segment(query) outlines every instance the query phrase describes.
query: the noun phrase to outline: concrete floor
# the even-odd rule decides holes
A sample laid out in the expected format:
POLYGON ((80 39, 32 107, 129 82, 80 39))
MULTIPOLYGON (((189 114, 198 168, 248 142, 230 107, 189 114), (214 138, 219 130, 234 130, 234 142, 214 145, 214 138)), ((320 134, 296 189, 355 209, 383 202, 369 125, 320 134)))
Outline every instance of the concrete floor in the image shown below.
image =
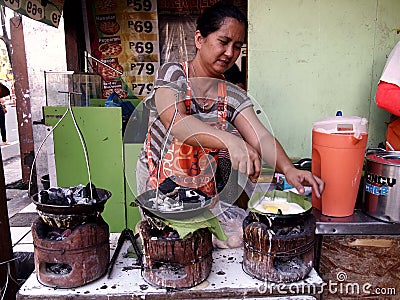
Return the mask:
MULTIPOLYGON (((31 221, 35 214, 37 215, 36 208, 28 196, 27 190, 13 189, 6 189, 8 214, 9 216, 10 229, 13 248, 13 252, 33 252, 32 236, 31 236, 30 231, 31 221)), ((16 156, 3 162, 4 172, 6 186, 16 182, 22 178, 20 162, 19 156, 16 156)))

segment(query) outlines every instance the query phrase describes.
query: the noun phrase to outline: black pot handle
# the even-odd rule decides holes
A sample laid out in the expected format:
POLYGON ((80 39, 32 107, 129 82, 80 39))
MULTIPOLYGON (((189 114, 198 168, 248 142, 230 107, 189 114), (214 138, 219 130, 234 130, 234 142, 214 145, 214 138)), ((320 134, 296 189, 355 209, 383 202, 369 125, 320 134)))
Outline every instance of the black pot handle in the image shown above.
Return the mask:
POLYGON ((304 158, 292 164, 297 168, 300 169, 309 169, 311 168, 312 160, 313 159, 308 158, 304 158))

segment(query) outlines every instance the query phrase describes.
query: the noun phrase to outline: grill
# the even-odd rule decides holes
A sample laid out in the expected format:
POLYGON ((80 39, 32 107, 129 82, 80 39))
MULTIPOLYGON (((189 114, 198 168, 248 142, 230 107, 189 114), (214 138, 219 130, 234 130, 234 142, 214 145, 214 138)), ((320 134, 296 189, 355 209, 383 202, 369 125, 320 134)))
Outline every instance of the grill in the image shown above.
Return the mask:
POLYGON ((315 217, 310 213, 294 218, 273 218, 252 212, 245 218, 243 225, 244 229, 244 246, 243 269, 247 274, 260 280, 268 281, 276 283, 288 283, 297 281, 305 278, 313 267, 315 235, 315 217))

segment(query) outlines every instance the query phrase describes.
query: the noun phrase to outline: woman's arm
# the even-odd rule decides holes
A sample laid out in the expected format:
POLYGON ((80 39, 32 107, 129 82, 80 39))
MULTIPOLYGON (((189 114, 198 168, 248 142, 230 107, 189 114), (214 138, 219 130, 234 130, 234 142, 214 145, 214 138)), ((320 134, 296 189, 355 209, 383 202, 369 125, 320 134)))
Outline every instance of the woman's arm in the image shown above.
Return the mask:
POLYGON ((207 124, 191 115, 187 115, 185 106, 181 98, 176 99, 178 93, 168 88, 160 88, 156 90, 155 99, 157 110, 161 120, 166 128, 170 127, 173 121, 172 135, 187 144, 195 146, 202 146, 207 148, 228 149, 230 154, 233 167, 243 173, 250 175, 254 175, 258 176, 261 169, 261 165, 258 152, 241 138, 230 133, 213 127, 207 124))
POLYGON ((189 145, 198 146, 200 145, 207 148, 228 149, 233 168, 244 174, 257 178, 262 170, 260 155, 263 160, 272 166, 276 166, 277 170, 285 175, 289 183, 298 189, 300 193, 304 193, 304 185, 309 185, 313 187, 318 198, 323 189, 323 182, 309 172, 296 169, 293 165, 280 144, 269 132, 259 120, 255 114, 252 107, 245 108, 236 118, 234 124, 241 134, 244 140, 228 132, 212 127, 191 115, 187 115, 185 106, 179 93, 169 88, 158 88, 155 95, 155 103, 161 120, 166 128, 172 126, 171 133, 175 137, 189 145))
POLYGON ((394 84, 389 83, 382 81, 380 81, 377 88, 376 95, 376 99, 377 107, 382 108, 393 114, 397 116, 400 116, 400 87, 394 84))
POLYGON ((290 184, 294 186, 300 193, 304 193, 304 185, 312 186, 317 197, 319 197, 324 187, 324 182, 310 172, 296 169, 292 163, 281 145, 264 126, 255 114, 253 108, 250 107, 245 109, 239 114, 235 120, 235 126, 239 131, 243 137, 260 155, 265 162, 271 166, 276 168, 277 171, 283 173, 290 184))

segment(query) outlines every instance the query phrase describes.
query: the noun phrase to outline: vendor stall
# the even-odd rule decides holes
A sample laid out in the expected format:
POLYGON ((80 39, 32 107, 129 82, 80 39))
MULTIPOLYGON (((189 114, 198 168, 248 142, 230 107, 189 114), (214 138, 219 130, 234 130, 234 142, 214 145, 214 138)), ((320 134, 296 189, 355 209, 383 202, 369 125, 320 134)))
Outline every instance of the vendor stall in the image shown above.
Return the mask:
MULTIPOLYGON (((142 269, 136 264, 137 260, 131 254, 130 244, 126 242, 121 250, 120 254, 110 275, 106 275, 94 282, 74 289, 57 289, 45 286, 39 283, 35 273, 31 276, 20 290, 17 296, 18 300, 29 299, 69 299, 77 297, 81 299, 200 299, 240 299, 247 297, 254 299, 269 299, 272 295, 279 296, 283 299, 318 299, 323 282, 314 269, 304 280, 289 284, 278 284, 270 283, 252 278, 242 271, 243 249, 222 249, 213 251, 213 266, 209 277, 202 283, 189 289, 182 289, 176 290, 157 287, 145 281, 142 276, 142 269)), ((115 250, 118 235, 113 234, 111 238, 111 250, 115 250)))
MULTIPOLYGON (((305 279, 291 283, 273 283, 253 278, 242 270, 243 256, 243 249, 214 249, 212 270, 205 281, 191 288, 185 289, 173 289, 156 287, 142 278, 142 269, 137 264, 137 258, 129 241, 125 241, 111 272, 102 276, 98 280, 76 288, 56 288, 46 286, 38 282, 37 274, 33 273, 18 292, 17 299, 68 299, 75 297, 86 299, 147 299, 192 299, 237 298, 266 299, 279 296, 283 299, 337 299, 340 297, 384 297, 395 300, 399 289, 398 272, 399 259, 397 255, 400 243, 400 224, 385 223, 370 217, 357 208, 352 216, 344 218, 334 218, 322 216, 317 210, 313 210, 313 214, 316 218, 316 233, 319 240, 316 252, 317 261, 314 268, 305 279)), ((114 253, 118 243, 119 234, 110 234, 110 256, 114 253)))

